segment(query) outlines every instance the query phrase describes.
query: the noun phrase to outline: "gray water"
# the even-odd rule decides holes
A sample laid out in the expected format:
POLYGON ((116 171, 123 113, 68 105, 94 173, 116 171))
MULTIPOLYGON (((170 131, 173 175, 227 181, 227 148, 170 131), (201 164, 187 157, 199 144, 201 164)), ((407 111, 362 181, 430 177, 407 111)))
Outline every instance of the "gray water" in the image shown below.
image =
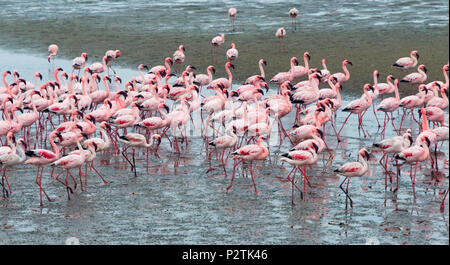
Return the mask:
POLYGON ((42 1, 30 3, 26 1, 7 1, 0 2, 0 47, 36 54, 46 54, 48 45, 55 43, 59 45, 58 58, 72 59, 86 51, 89 55, 88 64, 100 60, 107 49, 120 49, 122 55, 114 64, 133 68, 142 63, 151 66, 162 64, 165 57, 170 56, 183 43, 187 51, 185 65, 192 64, 203 73, 209 64, 215 63, 218 77, 226 75, 223 67, 226 61, 225 53, 233 41, 239 51, 239 57, 235 62, 234 80, 240 83, 249 76, 259 72, 257 63, 261 57, 267 61, 266 73, 268 78, 289 68, 289 59, 296 55, 303 65, 303 52, 308 51, 311 56, 310 67, 321 67, 321 59, 326 57, 328 69, 333 72, 342 72, 341 63, 345 58, 353 61, 353 67, 349 67, 352 77, 345 90, 359 95, 362 84, 372 80, 372 70, 378 69, 383 80, 390 74, 401 77, 406 73, 390 67, 398 58, 406 56, 413 50, 418 50, 421 57, 419 61, 428 67, 430 80, 442 80, 442 67, 449 59, 448 20, 449 6, 448 1, 419 1, 407 0, 385 1, 267 1, 127 1, 42 1), (218 58, 213 61, 210 52, 210 42, 212 37, 224 32, 226 41, 218 50, 218 58), (230 24, 226 11, 231 7, 237 7, 236 32, 229 34, 230 24), (288 35, 283 41, 285 49, 279 52, 275 31, 280 27, 285 27, 288 35), (297 32, 291 32, 291 22, 287 11, 294 6, 300 11, 297 21, 297 32))
MULTIPOLYGON (((292 167, 279 161, 280 154, 290 149, 290 144, 286 139, 281 146, 270 146, 270 159, 253 165, 259 195, 254 194, 252 181, 239 168, 232 190, 225 192, 232 173, 232 161, 223 169, 214 155, 212 163, 216 170, 206 175, 209 166, 205 153, 204 140, 194 137, 181 155, 174 154, 167 140, 163 140, 160 149, 161 159, 151 157, 151 165, 147 165, 143 153, 137 159, 138 178, 134 177, 123 157, 107 152, 99 155, 94 164, 111 184, 105 186, 93 172, 89 172, 87 192, 76 191, 69 202, 64 186, 50 178, 50 168, 44 169, 43 186, 54 202, 44 201, 45 207, 39 207, 39 190, 34 182, 36 168, 22 165, 7 171, 14 194, 8 199, 0 199, 0 244, 64 244, 69 236, 78 238, 81 244, 365 244, 368 238, 375 238, 382 244, 449 244, 448 199, 443 213, 438 206, 448 183, 448 168, 443 169, 443 159, 448 159, 448 141, 439 147, 438 157, 440 173, 432 177, 429 163, 423 163, 418 172, 414 200, 408 166, 402 168, 399 192, 391 192, 396 181, 385 188, 385 175, 378 163, 381 153, 370 148, 381 136, 372 112, 368 111, 364 123, 371 136, 367 140, 357 134, 357 118, 352 116, 342 133, 343 142, 338 144, 330 126, 326 130, 326 139, 336 158, 328 162, 328 154, 324 153, 315 167, 307 170, 313 187, 302 201, 296 192, 296 206, 291 206, 291 187, 286 178, 292 167), (333 169, 346 162, 356 160, 356 152, 363 147, 371 149, 370 176, 352 179, 349 187, 355 208, 346 210, 345 194, 338 188, 343 178, 333 174, 333 169)), ((389 73, 399 77, 407 73, 389 67, 400 57, 407 56, 411 50, 417 49, 421 55, 419 62, 426 64, 429 71, 429 80, 443 80, 441 66, 448 62, 448 1, 400 1, 363 1, 356 3, 341 1, 302 1, 301 6, 295 1, 167 1, 43 1, 31 4, 24 1, 1 1, 0 6, 0 71, 18 69, 24 79, 31 80, 35 71, 41 71, 48 80, 47 45, 57 43, 60 48, 55 64, 70 73, 72 59, 84 51, 89 53, 89 63, 100 60, 106 49, 120 49, 123 55, 114 62, 118 75, 127 80, 138 74, 136 68, 139 63, 158 65, 182 43, 186 46, 186 64, 195 65, 201 73, 211 61, 209 41, 220 32, 226 33, 226 42, 219 50, 216 77, 224 76, 225 52, 231 42, 235 42, 240 53, 234 74, 236 86, 248 76, 258 72, 257 62, 261 57, 268 61, 266 73, 269 77, 289 67, 289 57, 296 56, 300 59, 305 50, 312 54, 311 66, 320 67, 321 58, 327 58, 328 68, 333 72, 341 71, 342 59, 350 59, 353 63, 351 79, 344 85, 343 105, 361 95, 363 83, 372 82, 372 71, 377 68, 384 79, 389 73), (226 13, 229 6, 239 9, 235 33, 228 35, 229 21, 226 13), (278 52, 275 31, 283 25, 289 32, 284 42, 287 51, 278 52), (291 32, 288 10, 295 6, 300 11, 296 33, 291 32)), ((289 128, 293 125, 294 113, 283 118, 284 127, 289 128)), ((417 124, 408 120, 403 127, 412 127, 414 139, 418 133, 417 124)), ((341 125, 347 115, 339 111, 337 125, 341 125)), ((395 135, 388 128, 386 138, 395 135)), ((272 85, 269 94, 277 92, 272 85)))

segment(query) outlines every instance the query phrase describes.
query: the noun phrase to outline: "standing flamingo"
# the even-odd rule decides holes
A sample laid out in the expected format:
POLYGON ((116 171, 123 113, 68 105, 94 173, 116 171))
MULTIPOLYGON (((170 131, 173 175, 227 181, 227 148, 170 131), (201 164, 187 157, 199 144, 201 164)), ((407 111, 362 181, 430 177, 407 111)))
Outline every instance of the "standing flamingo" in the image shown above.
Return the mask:
MULTIPOLYGON (((340 185, 341 190, 345 193, 346 197, 346 203, 347 201, 347 197, 350 201, 350 206, 353 207, 353 202, 351 198, 348 193, 348 189, 350 180, 353 177, 360 177, 364 175, 368 170, 368 166, 367 162, 370 158, 370 156, 368 152, 364 147, 363 149, 359 150, 358 154, 359 162, 350 162, 343 165, 334 171, 345 176, 345 178, 341 184, 340 185), (342 186, 347 179, 347 187, 345 191, 344 190, 342 186)), ((346 209, 347 207, 347 202, 346 204, 346 209)))
POLYGON ((228 11, 228 15, 230 19, 231 25, 231 27, 230 32, 234 32, 235 30, 234 22, 237 14, 237 9, 235 8, 230 8, 228 11))
POLYGON ((347 65, 353 65, 351 61, 347 60, 345 60, 342 62, 342 66, 344 73, 341 73, 341 72, 333 74, 332 76, 336 77, 337 81, 341 83, 341 84, 349 80, 350 76, 350 74, 347 68, 347 65))
POLYGON ((282 39, 287 35, 286 30, 282 27, 280 28, 276 31, 275 35, 278 39, 279 41, 278 48, 279 46, 279 51, 281 51, 283 46, 282 43, 282 39))
POLYGON ((42 187, 43 166, 51 163, 59 159, 60 155, 60 150, 52 138, 57 137, 62 141, 61 134, 55 131, 49 134, 49 140, 52 147, 54 151, 50 151, 45 149, 41 149, 29 150, 25 152, 26 155, 31 157, 23 163, 25 164, 29 164, 37 166, 36 184, 40 187, 40 205, 43 206, 42 197, 43 192, 48 201, 52 201, 42 187))
POLYGON ((113 72, 115 76, 116 72, 112 67, 112 64, 115 59, 121 56, 121 54, 120 50, 109 50, 105 52, 105 56, 107 57, 106 62, 106 64, 108 71, 107 75, 109 76, 109 70, 110 68, 113 72))
POLYGON ((226 55, 228 61, 233 61, 237 59, 238 57, 238 49, 237 51, 236 46, 233 42, 231 45, 231 48, 227 50, 226 55))
POLYGON ((410 53, 410 57, 403 57, 397 60, 393 65, 395 67, 397 67, 401 69, 406 70, 408 69, 416 66, 418 62, 419 56, 418 52, 417 51, 413 51, 410 53))
POLYGON ((299 13, 299 11, 295 8, 291 8, 289 11, 289 17, 291 18, 292 26, 292 30, 293 32, 296 31, 296 19, 299 13))
POLYGON ((232 155, 234 155, 233 160, 240 160, 233 166, 233 172, 231 182, 229 186, 225 189, 228 191, 232 186, 235 174, 235 169, 241 162, 246 161, 250 161, 250 171, 254 187, 255 193, 259 193, 256 187, 256 182, 255 184, 254 177, 252 167, 254 160, 264 160, 268 157, 269 153, 268 149, 263 145, 263 141, 265 140, 265 136, 259 136, 257 140, 257 145, 248 145, 244 146, 233 152, 232 155))
POLYGON ((52 65, 54 65, 54 60, 56 56, 59 49, 59 48, 56 44, 52 44, 48 46, 48 61, 50 64, 50 59, 52 59, 52 65))
POLYGON ((291 180, 292 192, 292 205, 295 205, 294 200, 294 186, 296 186, 294 181, 297 168, 302 172, 304 178, 303 180, 304 184, 303 191, 305 193, 307 192, 306 187, 306 181, 311 188, 310 182, 306 174, 306 165, 310 166, 316 163, 318 158, 317 154, 318 150, 318 145, 315 143, 313 143, 307 147, 307 150, 294 150, 287 153, 282 154, 280 160, 288 163, 294 166, 294 167, 288 175, 288 179, 293 170, 294 172, 291 180), (299 167, 303 165, 303 169, 299 167))

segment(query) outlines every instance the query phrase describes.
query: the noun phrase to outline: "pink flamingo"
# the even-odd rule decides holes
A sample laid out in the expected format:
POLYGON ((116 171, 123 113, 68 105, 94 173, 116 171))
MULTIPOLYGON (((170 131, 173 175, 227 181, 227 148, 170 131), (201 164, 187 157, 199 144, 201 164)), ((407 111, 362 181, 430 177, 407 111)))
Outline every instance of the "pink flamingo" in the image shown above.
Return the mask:
POLYGON ((230 19, 231 25, 231 27, 230 32, 234 32, 235 29, 234 24, 235 19, 237 14, 237 9, 235 8, 230 8, 228 11, 228 15, 230 19))
MULTIPOLYGON (((311 145, 308 145, 307 150, 294 150, 287 153, 282 154, 280 159, 282 162, 286 162, 290 164, 294 167, 289 174, 287 178, 289 179, 290 174, 294 171, 291 181, 292 191, 292 205, 295 205, 294 200, 294 186, 296 186, 294 181, 297 170, 300 170, 302 173, 304 178, 303 180, 304 184, 303 191, 305 193, 307 192, 306 187, 306 181, 311 188, 311 185, 306 173, 306 165, 310 166, 316 163, 318 158, 317 154, 318 150, 318 147, 316 143, 312 143, 311 145), (303 165, 303 169, 299 168, 303 165)), ((302 196, 303 198, 303 194, 300 190, 302 196)))
POLYGON ((165 78, 166 74, 170 74, 171 70, 171 65, 173 65, 173 61, 172 58, 168 57, 166 57, 164 61, 164 67, 163 65, 159 65, 152 67, 148 73, 157 75, 158 72, 162 74, 160 75, 165 78))
POLYGON ((88 68, 89 73, 93 74, 94 73, 101 73, 105 72, 106 68, 107 68, 106 64, 107 56, 103 56, 102 61, 102 63, 98 62, 96 62, 90 65, 88 68))
POLYGON ((292 81, 294 78, 294 67, 298 65, 299 63, 296 57, 292 57, 290 60, 290 70, 287 72, 281 72, 272 77, 269 83, 273 83, 279 85, 278 93, 280 92, 281 84, 282 84, 287 81, 292 81))
POLYGON ((347 68, 347 65, 353 65, 351 61, 347 60, 345 60, 342 62, 342 66, 344 73, 339 72, 331 75, 334 77, 336 77, 337 81, 341 83, 341 84, 349 80, 350 76, 350 74, 347 68))
POLYGON ((180 45, 178 49, 174 52, 172 58, 173 56, 173 61, 178 64, 180 64, 184 62, 185 60, 185 56, 184 51, 185 53, 185 49, 184 45, 180 45))
POLYGON ((89 94, 89 96, 92 100, 92 103, 98 104, 103 102, 106 98, 109 98, 109 92, 110 94, 109 86, 106 81, 107 79, 111 84, 111 80, 109 76, 105 75, 103 78, 103 83, 105 87, 105 90, 97 90, 92 93, 89 94))
POLYGON ((413 51, 410 53, 410 57, 403 57, 397 60, 393 65, 395 67, 397 67, 404 70, 415 67, 417 65, 419 57, 419 55, 417 51, 413 51))
MULTIPOLYGON (((226 134, 222 136, 218 137, 212 141, 209 142, 209 145, 213 146, 217 151, 222 151, 222 165, 225 166, 224 157, 224 156, 226 149, 232 148, 236 145, 238 140, 238 136, 236 134, 238 129, 234 126, 230 127, 232 128, 227 128, 225 132, 226 134)), ((207 171, 207 173, 215 169, 210 166, 210 167, 207 171)))
POLYGON ((363 115, 361 115, 361 113, 368 109, 371 105, 372 103, 372 99, 369 94, 368 91, 369 89, 373 90, 373 87, 369 84, 365 84, 363 88, 364 92, 364 94, 358 99, 352 101, 341 111, 346 112, 350 112, 338 133, 338 137, 339 136, 347 121, 351 114, 358 114, 358 118, 359 124, 358 129, 362 129, 365 137, 366 137, 366 134, 363 127, 362 121, 363 115))
MULTIPOLYGON (((343 165, 334 171, 338 173, 339 174, 341 174, 346 177, 340 185, 341 190, 345 193, 346 197, 350 200, 350 206, 353 207, 353 202, 351 198, 348 193, 348 189, 350 180, 353 177, 360 177, 367 173, 368 171, 368 166, 367 162, 370 158, 370 154, 368 152, 364 147, 363 149, 359 150, 358 155, 359 161, 357 162, 350 162, 343 165), (347 187, 345 191, 344 190, 342 186, 345 182, 347 179, 347 187)), ((347 198, 346 200, 346 210, 347 208, 347 198)))
POLYGON ((416 72, 406 75, 400 82, 410 83, 410 88, 412 91, 412 85, 415 84, 420 84, 424 83, 427 79, 427 74, 426 76, 427 70, 426 66, 422 64, 418 66, 418 72, 416 72))
MULTIPOLYGON (((119 142, 120 142, 124 143, 127 147, 123 149, 122 154, 127 161, 131 166, 132 167, 131 169, 134 173, 135 177, 137 177, 136 167, 135 160, 135 151, 136 147, 152 148, 154 144, 147 143, 146 137, 144 135, 136 133, 130 133, 126 135, 119 136, 119 142), (126 155, 126 150, 130 147, 132 147, 132 156, 133 154, 132 160, 133 162, 130 161, 126 155)), ((149 163, 148 158, 147 159, 147 163, 149 163)))
POLYGON ((231 48, 227 50, 226 55, 228 61, 233 61, 237 59, 238 57, 238 50, 236 49, 236 45, 233 43, 231 43, 231 48))
POLYGON ((230 63, 232 62, 227 62, 225 65, 225 69, 228 75, 228 79, 226 78, 219 78, 212 81, 211 82, 208 86, 207 89, 212 89, 218 85, 218 84, 222 84, 223 88, 221 89, 227 89, 231 87, 233 78, 232 75, 230 68, 233 69, 234 69, 234 64, 230 63))
POLYGON ((265 136, 259 136, 257 140, 257 144, 243 146, 232 153, 234 155, 233 160, 240 160, 234 164, 232 177, 230 185, 226 188, 227 192, 232 186, 235 174, 235 169, 240 163, 245 161, 250 162, 250 171, 254 187, 255 193, 259 193, 256 187, 256 182, 255 184, 254 177, 252 167, 254 160, 264 160, 268 157, 269 153, 268 149, 263 145, 263 141, 265 140, 265 136))
POLYGON ((438 82, 435 82, 435 85, 441 88, 440 89, 440 90, 442 97, 443 98, 438 97, 434 97, 427 102, 426 106, 429 107, 437 107, 443 109, 443 110, 447 108, 449 104, 448 93, 448 88, 444 86, 441 87, 440 86, 438 82))
MULTIPOLYGON (((76 180, 70 172, 70 169, 77 168, 81 170, 81 166, 85 163, 87 157, 84 155, 78 152, 73 152, 51 163, 50 166, 54 167, 58 167, 63 169, 66 170, 66 175, 65 182, 68 198, 70 201, 70 193, 72 193, 70 188, 68 184, 68 176, 70 175, 73 180, 76 180)), ((81 171, 78 172, 80 172, 79 176, 81 181, 81 171)), ((83 187, 82 183, 81 183, 81 187, 83 187)), ((75 183, 75 188, 76 186, 76 181, 75 183)))
POLYGON ((264 79, 265 77, 265 73, 263 67, 263 65, 267 66, 267 62, 263 59, 260 59, 258 63, 258 64, 260 71, 260 75, 254 75, 246 79, 246 80, 243 85, 254 84, 255 79, 261 77, 264 79))
POLYGON ((287 35, 286 30, 282 27, 280 28, 276 31, 275 35, 278 39, 279 41, 278 47, 279 45, 279 49, 281 52, 282 48, 282 39, 287 35))
POLYGON ((29 150, 25 152, 26 155, 31 157, 23 163, 25 164, 29 164, 37 166, 36 184, 40 187, 40 205, 43 206, 42 197, 43 192, 48 201, 52 201, 42 187, 43 166, 51 163, 59 159, 60 155, 60 151, 58 147, 55 143, 53 139, 55 136, 60 137, 62 135, 55 131, 49 134, 49 140, 52 147, 54 151, 50 151, 45 149, 41 149, 29 150))
POLYGON ((381 111, 385 112, 384 126, 383 129, 382 134, 384 135, 386 127, 386 118, 389 121, 388 113, 392 114, 391 115, 392 124, 394 128, 395 131, 396 129, 394 124, 393 113, 396 109, 397 110, 400 105, 400 98, 398 90, 399 79, 395 79, 394 83, 395 89, 395 97, 391 97, 387 98, 380 102, 380 103, 377 108, 377 111, 381 111))
POLYGON ((294 79, 297 79, 302 77, 308 73, 309 69, 309 61, 311 58, 311 57, 308 52, 305 52, 303 56, 304 62, 304 66, 298 65, 299 66, 294 66, 294 71, 293 69, 294 75, 294 79))
MULTIPOLYGON (((395 159, 398 159, 404 161, 409 164, 415 163, 415 166, 414 177, 411 176, 411 178, 413 186, 417 183, 415 181, 418 163, 421 162, 425 161, 429 158, 430 154, 429 147, 431 143, 431 141, 426 136, 422 138, 421 138, 419 142, 419 144, 417 144, 406 149, 395 155, 395 159)), ((412 170, 410 171, 412 175, 412 170)), ((411 169, 412 169, 412 165, 411 164, 411 169)))
POLYGON ((54 60, 57 54, 59 48, 56 44, 52 44, 48 46, 48 61, 50 64, 50 59, 52 59, 52 63, 54 64, 54 60))
POLYGON ((80 57, 77 57, 73 59, 72 64, 72 74, 75 69, 79 70, 78 71, 78 75, 80 71, 80 70, 84 68, 86 63, 88 59, 88 54, 86 53, 82 53, 80 57))
POLYGON ((299 11, 295 8, 291 8, 289 11, 289 17, 290 17, 292 21, 291 20, 292 24, 292 31, 296 31, 296 19, 299 13, 299 11))
MULTIPOLYGON (((6 181, 10 195, 12 192, 6 175, 6 171, 8 167, 12 167, 21 164, 25 161, 26 158, 25 153, 26 145, 24 140, 23 139, 19 139, 17 143, 17 148, 18 154, 14 153, 2 155, 0 157, 0 165, 3 169, 2 182, 3 184, 3 180, 7 180, 6 181)), ((7 196, 8 196, 8 192, 6 191, 7 196)))
POLYGON ((115 59, 121 56, 121 54, 120 50, 109 50, 105 52, 105 56, 107 57, 106 62, 106 66, 108 67, 108 71, 107 75, 109 76, 109 69, 111 69, 115 75, 116 73, 116 71, 112 68, 112 64, 115 59))
MULTIPOLYGON (((405 133, 401 136, 397 136, 387 139, 381 141, 372 145, 383 150, 383 155, 379 161, 380 165, 384 168, 385 172, 392 178, 387 168, 390 153, 393 154, 393 157, 398 153, 411 146, 413 142, 411 135, 411 129, 407 129, 405 133)), ((397 185, 394 191, 395 193, 398 189, 398 175, 399 171, 397 167, 397 185)), ((387 185, 387 178, 385 178, 385 185, 387 185)))
POLYGON ((324 57, 321 62, 322 64, 323 69, 322 69, 319 71, 321 76, 322 76, 322 80, 321 80, 322 82, 326 82, 331 74, 329 70, 327 68, 326 64, 326 60, 324 57))
POLYGON ((208 85, 213 79, 212 75, 216 73, 214 66, 211 65, 207 67, 207 74, 198 74, 195 79, 195 83, 196 81, 198 84, 198 86, 202 87, 208 85))

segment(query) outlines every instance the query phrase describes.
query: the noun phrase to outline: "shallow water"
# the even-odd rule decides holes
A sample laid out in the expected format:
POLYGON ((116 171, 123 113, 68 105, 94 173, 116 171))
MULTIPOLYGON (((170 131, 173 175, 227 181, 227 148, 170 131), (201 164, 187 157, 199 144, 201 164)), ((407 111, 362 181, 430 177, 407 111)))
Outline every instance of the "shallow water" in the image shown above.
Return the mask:
MULTIPOLYGON (((370 162, 370 176, 352 179, 350 186, 350 194, 354 202, 354 209, 345 210, 345 195, 338 187, 343 178, 332 173, 335 168, 345 162, 355 160, 357 151, 362 147, 371 148, 373 142, 380 139, 380 132, 372 112, 368 111, 365 117, 364 124, 371 136, 367 140, 357 134, 357 117, 351 117, 341 135, 344 140, 338 144, 330 127, 326 128, 326 139, 336 158, 327 164, 328 153, 324 153, 317 165, 307 171, 313 186, 303 201, 296 192, 296 207, 291 205, 291 188, 285 177, 291 169, 289 165, 279 163, 279 155, 291 147, 286 139, 280 147, 270 145, 270 159, 255 164, 254 171, 259 194, 255 196, 251 179, 238 170, 233 188, 226 192, 232 170, 232 162, 228 163, 225 172, 213 155, 213 165, 217 169, 206 175, 208 163, 206 159, 204 142, 199 138, 191 138, 188 148, 178 155, 172 153, 166 138, 160 146, 161 159, 151 158, 151 165, 145 164, 145 155, 141 154, 137 161, 138 178, 134 178, 123 158, 110 153, 100 154, 94 164, 112 184, 104 185, 99 178, 90 172, 87 191, 81 193, 78 187, 69 202, 64 187, 50 178, 50 168, 44 170, 43 185, 54 202, 45 202, 45 207, 39 207, 38 188, 34 182, 36 169, 30 166, 21 166, 8 171, 9 181, 14 192, 10 199, 0 199, 0 244, 64 244, 68 237, 77 237, 81 244, 365 244, 368 239, 376 238, 381 244, 449 244, 448 199, 443 213, 439 211, 439 206, 443 193, 448 186, 448 168, 436 177, 431 177, 429 163, 423 163, 418 172, 414 200, 408 167, 402 167, 399 192, 393 194, 390 182, 385 190, 383 171, 377 161, 381 154, 375 150, 370 150, 374 156, 370 162)), ((48 67, 45 55, 35 56, 0 50, 0 69, 18 69, 24 79, 31 79, 35 71, 45 72, 48 67)), ((137 71, 118 66, 117 72, 125 80, 129 80, 137 71)), ((440 149, 438 166, 442 169, 442 160, 449 157, 447 141, 440 149)), ((419 128, 413 121, 407 121, 403 127, 412 127, 414 140, 419 128)), ((57 66, 70 70, 70 60, 57 59, 57 66)), ((294 112, 283 119, 284 127, 291 128, 294 112)), ((343 105, 356 97, 352 94, 345 92, 343 105)), ((345 113, 339 112, 337 125, 343 124, 345 113)), ((393 132, 388 129, 386 137, 394 136, 393 132)), ((277 87, 271 87, 270 93, 275 93, 277 87)))
POLYGON ((352 77, 345 87, 347 93, 359 95, 363 84, 372 81, 372 70, 380 69, 380 81, 390 74, 400 78, 406 73, 390 67, 398 58, 408 56, 411 50, 418 50, 421 57, 419 61, 428 67, 430 80, 443 80, 441 68, 449 59, 449 26, 448 22, 449 4, 445 0, 423 1, 407 0, 385 1, 300 1, 289 0, 211 1, 112 1, 72 1, 62 0, 33 2, 8 0, 0 2, 0 47, 24 51, 34 54, 46 54, 48 45, 56 42, 59 46, 58 58, 72 59, 84 52, 89 53, 89 63, 100 61, 105 51, 109 49, 120 49, 122 55, 114 64, 126 67, 136 67, 142 63, 152 66, 161 64, 166 56, 171 56, 180 44, 184 44, 186 51, 186 63, 197 67, 201 73, 213 62, 210 52, 210 40, 220 33, 226 33, 226 42, 218 50, 218 56, 214 63, 218 77, 224 76, 225 52, 235 42, 240 56, 235 62, 234 80, 239 84, 247 77, 259 72, 257 63, 260 58, 267 60, 266 74, 268 79, 281 71, 288 71, 289 59, 296 55, 303 65, 303 52, 308 51, 311 55, 310 67, 321 67, 321 59, 326 57, 328 69, 333 72, 342 71, 341 63, 345 58, 353 61, 353 67, 349 67, 352 77), (229 7, 237 7, 236 32, 229 34, 229 19, 226 13, 229 7), (291 7, 296 7, 300 12, 295 33, 291 32, 291 21, 287 14, 291 7), (284 41, 284 50, 280 52, 275 32, 280 27, 285 27, 288 32, 284 41))

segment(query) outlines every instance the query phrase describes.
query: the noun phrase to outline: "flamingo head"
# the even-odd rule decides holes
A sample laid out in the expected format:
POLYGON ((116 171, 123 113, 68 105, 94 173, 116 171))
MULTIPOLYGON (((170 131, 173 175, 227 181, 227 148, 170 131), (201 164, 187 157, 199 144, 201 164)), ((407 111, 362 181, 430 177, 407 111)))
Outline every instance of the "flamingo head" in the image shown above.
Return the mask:
POLYGON ((309 62, 310 59, 311 61, 311 57, 309 53, 307 52, 304 53, 304 58, 307 58, 309 62))
POLYGON ((165 104, 160 104, 160 108, 161 107, 165 109, 168 114, 169 111, 169 107, 165 104))
MULTIPOLYGON (((118 95, 122 95, 125 99, 127 98, 128 94, 126 91, 121 91, 117 92, 118 95)), ((129 83, 128 81, 127 83, 129 83)))
POLYGON ((348 64, 353 66, 352 62, 346 59, 346 60, 343 61, 343 66, 347 65, 348 64))
POLYGON ((410 55, 416 57, 418 60, 420 56, 419 57, 418 51, 415 50, 411 52, 410 55))
POLYGON ((115 77, 115 82, 120 81, 118 82, 122 83, 122 79, 118 76, 115 77))
POLYGON ((3 75, 4 77, 11 74, 12 73, 8 70, 6 71, 4 71, 3 75))
POLYGON ((143 69, 147 69, 145 70, 149 71, 149 69, 147 65, 142 64, 141 63, 138 67, 139 70, 143 69))
POLYGON ((173 65, 173 61, 171 57, 166 57, 165 62, 166 62, 171 65, 173 65))
POLYGON ((112 82, 111 78, 109 76, 105 75, 103 78, 103 81, 108 80, 110 84, 112 82))
POLYGON ((216 72, 216 71, 214 67, 215 66, 210 65, 208 68, 208 70, 212 71, 214 75, 216 72))
POLYGON ((263 59, 260 59, 259 64, 265 64, 263 65, 267 66, 267 62, 263 59))
POLYGON ((296 57, 292 57, 291 59, 291 63, 295 63, 293 64, 297 66, 299 65, 298 59, 296 57))
POLYGON ((365 160, 368 160, 370 159, 370 155, 368 151, 364 148, 362 149, 357 153, 361 156, 363 156, 367 159, 365 160))
POLYGON ((262 88, 263 86, 266 90, 266 94, 269 90, 269 87, 267 83, 266 82, 262 82, 261 85, 262 88))
POLYGON ((179 50, 184 52, 185 50, 185 49, 184 45, 180 45, 179 48, 179 50))
POLYGON ((324 135, 322 130, 318 128, 316 128, 315 132, 317 133, 319 137, 323 139, 324 135))
POLYGON ((449 64, 445 64, 447 65, 444 65, 443 69, 448 72, 449 70, 449 64))
POLYGON ((374 77, 375 75, 378 79, 379 75, 379 71, 378 70, 374 70, 374 77))
POLYGON ((420 69, 424 71, 426 73, 427 73, 427 69, 425 65, 421 64, 423 65, 421 65, 417 68, 420 69))
POLYGON ((116 58, 121 56, 121 54, 120 50, 115 50, 116 58))

